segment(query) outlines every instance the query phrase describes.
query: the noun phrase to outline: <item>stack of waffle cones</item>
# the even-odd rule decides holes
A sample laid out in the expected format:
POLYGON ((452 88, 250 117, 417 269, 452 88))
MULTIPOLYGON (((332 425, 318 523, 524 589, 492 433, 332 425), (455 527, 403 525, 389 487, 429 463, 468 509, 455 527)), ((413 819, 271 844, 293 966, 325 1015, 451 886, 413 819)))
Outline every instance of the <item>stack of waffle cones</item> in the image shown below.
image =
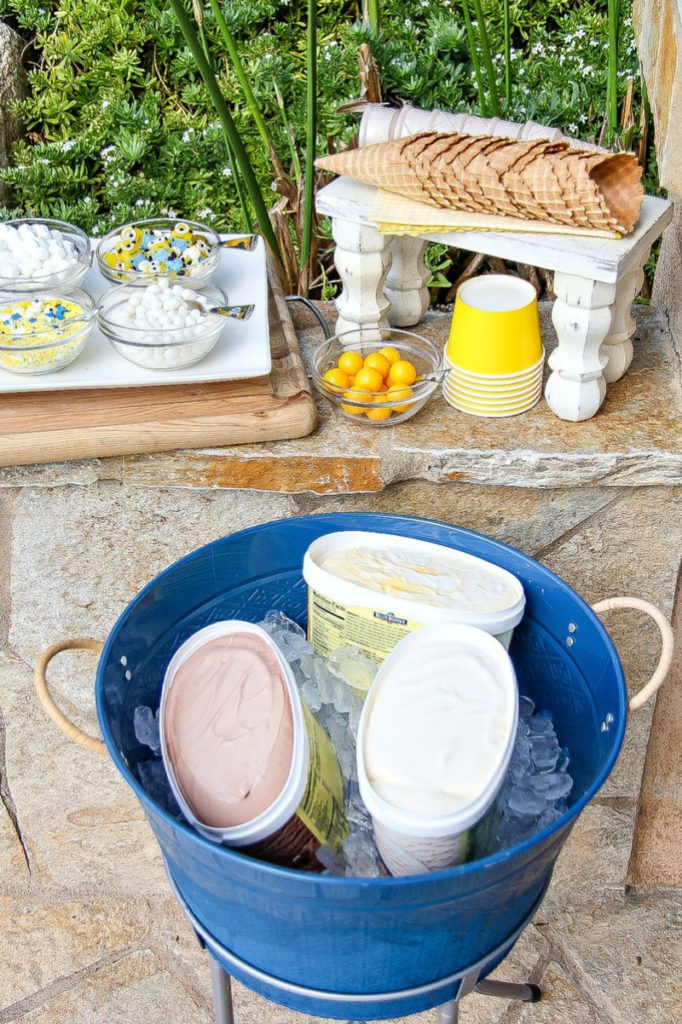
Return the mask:
POLYGON ((451 133, 425 132, 405 138, 385 142, 318 159, 316 167, 357 179, 411 199, 442 208, 506 216, 628 234, 638 220, 643 194, 640 168, 634 154, 597 152, 571 147, 568 142, 540 140, 521 141, 495 136, 479 136, 451 133))

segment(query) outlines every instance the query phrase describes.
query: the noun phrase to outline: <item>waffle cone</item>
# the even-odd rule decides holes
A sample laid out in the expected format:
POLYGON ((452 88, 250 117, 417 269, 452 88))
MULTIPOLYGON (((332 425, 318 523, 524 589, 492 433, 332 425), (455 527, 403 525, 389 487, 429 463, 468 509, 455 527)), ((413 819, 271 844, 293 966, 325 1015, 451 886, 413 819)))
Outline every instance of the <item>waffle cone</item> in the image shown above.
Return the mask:
POLYGON ((633 153, 612 154, 572 148, 564 141, 552 142, 545 140, 519 141, 497 136, 434 132, 425 132, 409 137, 351 150, 316 160, 318 168, 354 178, 408 198, 445 208, 518 217, 574 226, 629 233, 638 219, 643 193, 640 168, 633 153))

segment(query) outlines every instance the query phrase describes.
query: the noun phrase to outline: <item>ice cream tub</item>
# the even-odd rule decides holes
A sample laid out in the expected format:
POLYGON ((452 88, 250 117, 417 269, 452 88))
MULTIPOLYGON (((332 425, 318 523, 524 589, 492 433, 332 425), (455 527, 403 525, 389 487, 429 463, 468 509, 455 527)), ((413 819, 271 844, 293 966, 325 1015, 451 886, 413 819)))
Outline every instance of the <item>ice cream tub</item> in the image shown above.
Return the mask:
POLYGON ((185 818, 202 836, 276 864, 317 870, 316 850, 324 843, 339 852, 349 830, 344 814, 345 783, 331 741, 301 699, 291 668, 267 633, 257 625, 240 620, 218 621, 196 632, 177 649, 167 666, 162 688, 159 719, 162 757, 171 789, 185 818))
POLYGON ((522 618, 525 606, 523 587, 517 577, 503 568, 476 556, 442 545, 409 537, 362 531, 341 531, 322 535, 307 548, 303 563, 303 576, 308 586, 308 637, 318 655, 326 657, 339 646, 356 646, 379 665, 400 639, 424 625, 438 623, 459 623, 476 626, 493 635, 508 649, 514 628, 522 618))
POLYGON ((505 648, 488 633, 470 625, 429 625, 403 638, 384 661, 368 691, 358 728, 357 763, 360 794, 371 816, 377 847, 388 871, 394 875, 415 875, 451 867, 467 859, 470 832, 492 805, 502 785, 512 753, 518 721, 518 689, 513 665, 505 648))

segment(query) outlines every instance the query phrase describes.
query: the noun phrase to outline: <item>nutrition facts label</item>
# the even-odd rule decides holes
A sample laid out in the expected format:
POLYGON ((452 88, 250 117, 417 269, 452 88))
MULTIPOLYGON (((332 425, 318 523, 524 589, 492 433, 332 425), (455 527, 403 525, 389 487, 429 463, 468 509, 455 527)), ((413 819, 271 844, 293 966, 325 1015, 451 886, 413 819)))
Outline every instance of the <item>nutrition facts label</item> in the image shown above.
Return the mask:
POLYGON ((307 787, 296 814, 321 843, 329 846, 341 855, 343 842, 350 834, 344 811, 345 784, 333 746, 321 727, 304 704, 303 713, 309 740, 310 757, 307 787))
POLYGON ((395 615, 390 612, 367 608, 346 606, 310 590, 309 599, 309 638, 318 656, 327 657, 336 648, 347 645, 358 648, 376 663, 381 663, 402 637, 420 627, 422 623, 395 615))

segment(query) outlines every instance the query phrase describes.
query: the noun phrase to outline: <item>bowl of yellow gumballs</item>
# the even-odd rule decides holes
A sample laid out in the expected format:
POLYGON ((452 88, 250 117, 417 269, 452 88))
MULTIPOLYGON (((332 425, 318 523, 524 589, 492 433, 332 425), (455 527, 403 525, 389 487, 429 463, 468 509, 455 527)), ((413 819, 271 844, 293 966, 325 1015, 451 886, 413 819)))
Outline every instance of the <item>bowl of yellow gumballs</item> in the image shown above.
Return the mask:
POLYGON ((438 386, 442 364, 442 349, 433 341, 416 333, 393 328, 359 327, 331 337, 319 346, 313 355, 312 378, 317 389, 347 418, 361 424, 379 426, 394 426, 410 418, 422 409, 438 386))

